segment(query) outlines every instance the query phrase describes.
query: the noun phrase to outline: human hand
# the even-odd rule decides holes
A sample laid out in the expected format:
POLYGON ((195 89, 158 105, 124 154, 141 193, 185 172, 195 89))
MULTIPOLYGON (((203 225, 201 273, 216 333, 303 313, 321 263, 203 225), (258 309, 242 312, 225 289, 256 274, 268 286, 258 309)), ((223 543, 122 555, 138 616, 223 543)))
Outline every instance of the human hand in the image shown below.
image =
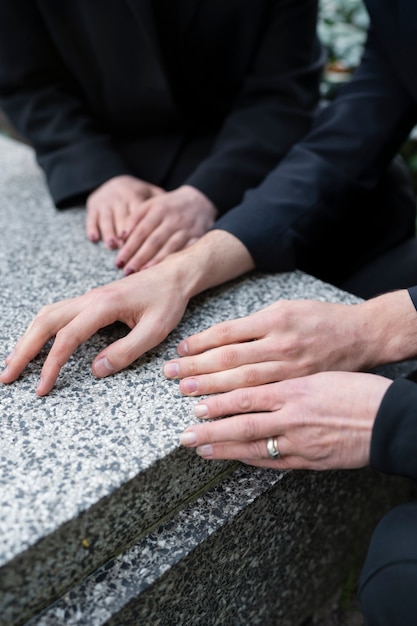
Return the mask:
POLYGON ((86 205, 87 209, 86 228, 87 237, 95 243, 101 238, 108 248, 115 249, 123 243, 129 228, 129 218, 143 202, 151 198, 164 193, 164 190, 157 186, 128 175, 114 177, 103 184, 88 196, 86 205))
POLYGON ((44 344, 55 335, 55 341, 43 366, 37 392, 41 396, 45 395, 52 389, 61 368, 78 346, 100 329, 116 321, 124 322, 132 331, 125 337, 115 342, 98 354, 92 365, 93 373, 100 378, 123 369, 142 354, 162 341, 181 319, 190 298, 201 292, 253 269, 253 260, 246 248, 236 237, 222 230, 215 230, 208 233, 193 246, 171 255, 168 260, 153 268, 92 290, 81 296, 46 306, 41 310, 6 360, 6 368, 0 375, 0 383, 10 383, 15 381, 27 365, 39 352, 44 344))
POLYGON ((142 354, 162 341, 178 323, 182 317, 188 302, 188 296, 182 290, 176 275, 169 267, 165 273, 151 271, 134 275, 92 290, 81 296, 55 303, 42 308, 6 360, 6 369, 0 374, 0 383, 10 383, 16 380, 30 361, 34 359, 48 340, 55 336, 55 340, 43 366, 37 392, 40 397, 46 395, 54 385, 61 368, 80 344, 84 342, 100 329, 117 321, 124 322, 131 330, 125 337, 113 343, 96 356, 92 365, 93 373, 98 377, 108 376, 126 367, 142 354))
POLYGON ((254 466, 279 469, 301 469, 318 470, 359 468, 369 464, 371 435, 375 418, 383 397, 392 381, 381 376, 371 374, 342 372, 323 372, 314 375, 283 381, 277 383, 237 390, 207 399, 196 405, 194 412, 197 417, 207 419, 229 416, 224 419, 188 427, 181 436, 180 440, 183 445, 196 448, 197 453, 206 460, 219 459, 240 460, 254 466), (270 458, 267 451, 267 440, 272 437, 280 456, 276 459, 270 458))
POLYGON ((401 290, 353 305, 305 300, 280 301, 247 317, 218 324, 186 339, 179 344, 178 353, 183 357, 166 362, 163 369, 165 377, 181 379, 180 388, 184 394, 193 396, 223 392, 239 388, 259 385, 327 370, 344 370, 348 371, 367 370, 382 364, 412 358, 417 352, 417 314, 407 291, 401 290), (401 329, 397 324, 401 318, 401 329))
POLYGON ((125 243, 118 253, 115 262, 117 267, 124 269, 126 275, 142 269, 148 268, 158 263, 168 255, 193 243, 213 225, 217 212, 214 206, 206 196, 196 189, 190 186, 184 185, 173 191, 154 196, 146 202, 136 205, 132 211, 127 224, 127 237, 125 243))
POLYGON ((163 371, 168 378, 181 378, 180 389, 185 395, 199 395, 217 393, 239 388, 258 385, 309 374, 324 370, 356 370, 365 365, 367 357, 360 331, 364 324, 360 306, 305 300, 285 301, 281 300, 249 316, 221 323, 188 338, 179 344, 178 353, 184 358, 171 360, 165 364, 163 371))

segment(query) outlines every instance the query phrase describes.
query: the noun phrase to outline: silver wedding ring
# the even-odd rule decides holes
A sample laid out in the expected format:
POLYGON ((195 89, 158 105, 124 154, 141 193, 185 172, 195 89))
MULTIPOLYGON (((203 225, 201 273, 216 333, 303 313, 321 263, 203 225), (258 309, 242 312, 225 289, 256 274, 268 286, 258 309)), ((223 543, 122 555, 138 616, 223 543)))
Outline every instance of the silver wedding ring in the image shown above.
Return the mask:
POLYGON ((272 459, 276 460, 280 457, 280 453, 278 449, 277 441, 277 437, 269 437, 267 441, 267 450, 268 456, 272 459))

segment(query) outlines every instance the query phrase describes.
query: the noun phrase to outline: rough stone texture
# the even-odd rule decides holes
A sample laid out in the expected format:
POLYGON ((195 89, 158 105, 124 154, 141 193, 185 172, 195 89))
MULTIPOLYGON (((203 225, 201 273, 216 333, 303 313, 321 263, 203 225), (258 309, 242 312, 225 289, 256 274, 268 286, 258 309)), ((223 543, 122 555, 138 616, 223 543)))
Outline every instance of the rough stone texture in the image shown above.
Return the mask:
POLYGON ((398 499, 405 488, 402 480, 383 477, 372 471, 279 473, 239 467, 236 471, 134 546, 100 568, 43 614, 31 620, 27 626, 195 626, 249 625, 254 626, 298 626, 339 589, 347 575, 361 560, 372 529, 379 518, 393 503, 393 493, 399 488, 398 499))
MULTIPOLYGON (((297 515, 307 515, 314 527, 321 525, 320 504, 328 499, 345 508, 349 527, 350 490, 357 491, 359 475, 319 477, 247 470, 230 463, 207 463, 178 445, 178 435, 192 420, 193 399, 182 397, 175 382, 167 381, 160 372, 163 362, 174 355, 177 342, 183 337, 224 319, 248 314, 280 298, 303 298, 355 302, 355 298, 300 272, 279 275, 253 274, 193 300, 182 323, 163 343, 113 378, 94 379, 89 366, 96 353, 127 331, 121 325, 104 329, 80 347, 64 368, 53 391, 45 398, 37 398, 35 389, 45 352, 33 361, 16 384, 0 387, 0 534, 0 626, 21 624, 101 566, 105 568, 61 600, 59 616, 44 624, 103 624, 102 620, 133 619, 132 615, 141 615, 139 623, 189 623, 184 621, 140 621, 154 612, 156 597, 164 608, 172 603, 173 590, 179 589, 180 616, 185 609, 181 603, 193 605, 192 623, 215 623, 196 620, 201 611, 231 610, 231 623, 254 623, 273 624, 268 617, 300 602, 305 593, 297 582, 301 571, 315 571, 335 564, 330 552, 328 561, 322 558, 323 540, 307 549, 305 531, 298 533, 291 511, 294 505, 297 515), (250 551, 258 540, 260 554, 274 554, 274 566, 286 576, 285 594, 277 589, 265 568, 250 551), (217 600, 203 609, 202 598, 211 586, 211 577, 218 579, 217 600), (230 583, 231 572, 241 572, 248 595, 240 610, 242 591, 230 583), (200 581, 191 599, 185 579, 200 581), (291 545, 291 563, 281 549, 291 545), (98 610, 109 605, 110 609, 102 619, 98 610), (253 575, 245 581, 245 568, 253 568, 253 575), (103 597, 98 580, 107 580, 103 597), (96 614, 85 618, 93 604, 96 614), (249 621, 240 622, 240 616, 250 615, 249 621), (307 507, 306 494, 312 499, 307 507)), ((115 253, 85 240, 83 208, 58 212, 52 204, 30 148, 0 136, 0 212, 3 238, 0 253, 0 359, 5 358, 41 306, 82 292, 120 277, 113 264, 115 253)), ((366 488, 362 493, 363 523, 372 509, 366 488)), ((326 530, 347 531, 339 514, 326 530)), ((407 367, 391 368, 392 375, 401 374, 407 367)))

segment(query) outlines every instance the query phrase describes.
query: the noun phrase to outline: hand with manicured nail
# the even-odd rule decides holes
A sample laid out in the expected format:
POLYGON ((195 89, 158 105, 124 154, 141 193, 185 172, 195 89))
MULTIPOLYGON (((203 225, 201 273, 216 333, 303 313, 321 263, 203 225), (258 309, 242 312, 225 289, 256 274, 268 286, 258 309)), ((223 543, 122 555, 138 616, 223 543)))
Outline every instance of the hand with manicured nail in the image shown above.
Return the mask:
POLYGON ((143 203, 150 198, 165 193, 163 189, 155 185, 128 175, 114 177, 104 183, 89 195, 86 204, 87 211, 86 224, 86 230, 87 236, 91 241, 96 242, 102 239, 106 246, 112 249, 119 248, 124 242, 132 214, 140 209, 143 203))
POLYGON ((155 265, 161 261, 168 255, 184 248, 194 242, 207 232, 214 222, 217 212, 214 206, 204 194, 190 186, 184 185, 175 190, 154 196, 148 200, 133 207, 126 223, 126 232, 125 243, 121 246, 115 261, 118 267, 123 267, 126 275, 155 265))

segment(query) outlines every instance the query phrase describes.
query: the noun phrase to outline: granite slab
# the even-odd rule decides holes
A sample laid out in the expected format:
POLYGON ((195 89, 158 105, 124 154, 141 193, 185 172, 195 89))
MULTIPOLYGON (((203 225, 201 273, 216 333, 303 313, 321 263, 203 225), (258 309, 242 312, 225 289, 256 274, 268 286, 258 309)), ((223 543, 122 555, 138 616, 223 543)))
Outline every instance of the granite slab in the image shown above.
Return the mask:
MULTIPOLYGON (((221 320, 250 313, 280 298, 314 298, 333 301, 356 302, 356 298, 301 272, 273 275, 255 273, 193 299, 179 327, 160 345, 113 378, 95 379, 89 366, 97 352, 127 331, 120 324, 104 329, 79 348, 61 372, 56 386, 48 396, 40 399, 34 394, 44 355, 35 359, 15 384, 0 387, 0 533, 0 626, 20 624, 90 573, 184 507, 202 492, 231 476, 237 469, 233 463, 207 463, 178 445, 178 436, 192 420, 193 399, 182 397, 175 382, 165 380, 160 371, 164 361, 173 357, 179 339, 221 320)), ((0 359, 4 359, 42 305, 78 294, 122 276, 114 266, 115 253, 89 242, 84 235, 84 207, 56 211, 31 148, 0 135, 0 216, 3 238, 0 254, 0 359)))
POLYGON ((350 591, 358 574, 373 529, 381 516, 396 504, 410 497, 409 487, 404 479, 385 476, 370 469, 333 472, 279 472, 250 468, 240 465, 233 474, 226 477, 133 545, 103 565, 24 626, 225 626, 301 626, 349 581, 350 591))

